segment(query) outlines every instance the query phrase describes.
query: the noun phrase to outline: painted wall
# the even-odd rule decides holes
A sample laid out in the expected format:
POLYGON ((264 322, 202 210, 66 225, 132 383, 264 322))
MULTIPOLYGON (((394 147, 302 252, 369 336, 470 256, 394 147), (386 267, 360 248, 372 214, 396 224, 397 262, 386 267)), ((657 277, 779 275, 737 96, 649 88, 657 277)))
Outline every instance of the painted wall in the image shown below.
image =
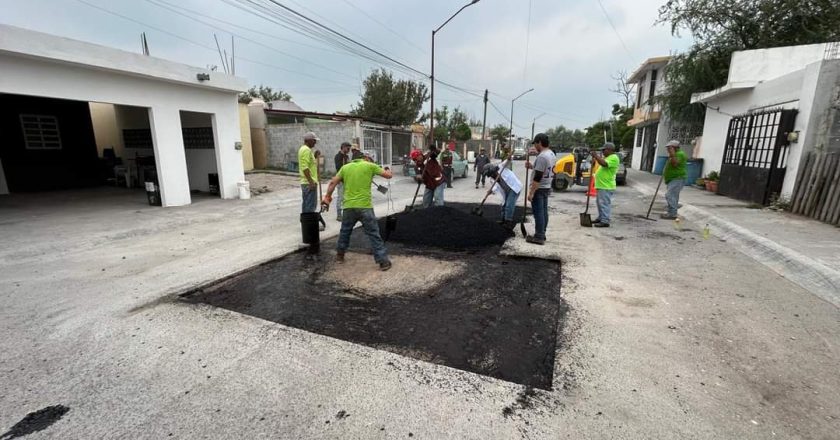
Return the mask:
POLYGON ((254 169, 254 163, 252 142, 251 138, 250 121, 248 106, 240 102, 238 106, 240 134, 242 145, 243 169, 247 171, 254 169))
POLYGON ((154 142, 154 150, 164 207, 190 204, 190 190, 179 113, 183 110, 212 114, 216 141, 216 161, 219 165, 220 190, 223 198, 238 198, 237 182, 244 180, 242 153, 233 147, 240 139, 237 93, 248 87, 245 80, 210 71, 210 81, 197 81, 196 74, 208 71, 159 59, 7 26, 0 24, 0 72, 0 92, 91 102, 101 102, 146 108, 154 142))
POLYGON ((813 44, 809 45, 790 46, 733 52, 731 57, 728 83, 769 80, 800 70, 806 65, 823 60, 825 49, 825 44, 813 44))
POLYGON ((123 149, 122 136, 116 122, 115 106, 112 104, 91 102, 89 104, 98 153, 101 158, 105 148, 113 148, 118 157, 123 149))

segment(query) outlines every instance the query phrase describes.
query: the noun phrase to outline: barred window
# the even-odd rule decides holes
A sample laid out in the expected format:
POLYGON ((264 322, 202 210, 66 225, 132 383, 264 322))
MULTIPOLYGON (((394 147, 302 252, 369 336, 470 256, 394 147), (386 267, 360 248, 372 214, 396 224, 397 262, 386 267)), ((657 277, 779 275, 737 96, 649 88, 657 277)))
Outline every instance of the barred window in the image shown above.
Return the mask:
POLYGON ((51 115, 43 115, 21 114, 20 119, 26 149, 33 150, 60 150, 62 147, 58 122, 56 117, 51 115))

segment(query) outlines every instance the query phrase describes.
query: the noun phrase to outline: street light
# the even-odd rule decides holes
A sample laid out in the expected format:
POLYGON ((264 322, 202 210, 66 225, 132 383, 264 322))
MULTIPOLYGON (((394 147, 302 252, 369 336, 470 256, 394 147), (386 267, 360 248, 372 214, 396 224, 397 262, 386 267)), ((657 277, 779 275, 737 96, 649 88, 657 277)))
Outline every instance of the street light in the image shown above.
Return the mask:
POLYGON ((479 0, 472 0, 471 2, 463 6, 448 19, 436 29, 432 31, 431 56, 431 77, 430 75, 431 82, 430 105, 431 109, 430 116, 430 135, 432 144, 434 144, 434 88, 435 84, 434 69, 434 59, 435 37, 436 33, 439 31, 464 9, 479 2, 479 0))
MULTIPOLYGON (((514 102, 526 94, 534 90, 534 88, 532 88, 522 93, 516 97, 512 99, 511 103, 510 124, 510 133, 512 136, 513 120, 513 116, 514 102)), ((512 145, 511 143, 511 147, 512 149, 512 145)))
POLYGON ((531 139, 533 142, 535 127, 535 121, 541 117, 546 115, 546 113, 543 113, 538 116, 534 118, 532 122, 531 139))

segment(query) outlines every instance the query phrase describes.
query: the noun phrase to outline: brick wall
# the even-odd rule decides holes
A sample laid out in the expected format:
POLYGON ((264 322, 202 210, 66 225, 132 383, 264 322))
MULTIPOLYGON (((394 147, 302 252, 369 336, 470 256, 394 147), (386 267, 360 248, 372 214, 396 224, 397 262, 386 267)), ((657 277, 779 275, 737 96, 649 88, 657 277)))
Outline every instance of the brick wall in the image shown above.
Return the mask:
POLYGON ((351 121, 324 121, 320 122, 288 124, 271 124, 266 126, 267 148, 267 163, 268 167, 286 169, 289 161, 297 162, 297 151, 303 143, 303 135, 311 130, 320 138, 315 148, 321 151, 324 157, 324 169, 326 175, 333 175, 335 171, 333 158, 337 153, 342 142, 353 142, 355 123, 351 121))

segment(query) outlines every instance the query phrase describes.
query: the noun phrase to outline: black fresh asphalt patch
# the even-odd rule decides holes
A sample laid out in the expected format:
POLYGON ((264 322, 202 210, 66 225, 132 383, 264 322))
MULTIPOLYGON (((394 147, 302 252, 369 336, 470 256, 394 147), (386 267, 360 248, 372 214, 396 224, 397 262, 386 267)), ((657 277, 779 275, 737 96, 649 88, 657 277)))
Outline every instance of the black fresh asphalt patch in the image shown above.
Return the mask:
MULTIPOLYGON (((562 327, 567 309, 560 297, 560 263, 543 260, 503 257, 498 255, 499 245, 463 251, 454 251, 429 247, 420 250, 389 243, 390 255, 420 255, 440 261, 457 261, 465 265, 466 270, 418 290, 386 295, 371 295, 322 276, 333 262, 334 240, 322 243, 322 255, 314 259, 303 252, 295 253, 184 296, 183 301, 208 304, 308 331, 532 387, 550 390, 552 385, 557 336, 562 327)), ((352 249, 370 259, 370 271, 377 269, 367 251, 362 231, 355 231, 352 249)), ((479 217, 470 216, 464 228, 482 224, 479 217)), ((387 275, 397 277, 401 276, 396 266, 387 275)), ((419 266, 410 269, 415 271, 436 270, 419 266)))
POLYGON ((0 436, 0 440, 9 440, 26 436, 30 434, 44 430, 48 428, 63 417, 70 409, 63 405, 54 405, 29 413, 21 420, 0 436))

